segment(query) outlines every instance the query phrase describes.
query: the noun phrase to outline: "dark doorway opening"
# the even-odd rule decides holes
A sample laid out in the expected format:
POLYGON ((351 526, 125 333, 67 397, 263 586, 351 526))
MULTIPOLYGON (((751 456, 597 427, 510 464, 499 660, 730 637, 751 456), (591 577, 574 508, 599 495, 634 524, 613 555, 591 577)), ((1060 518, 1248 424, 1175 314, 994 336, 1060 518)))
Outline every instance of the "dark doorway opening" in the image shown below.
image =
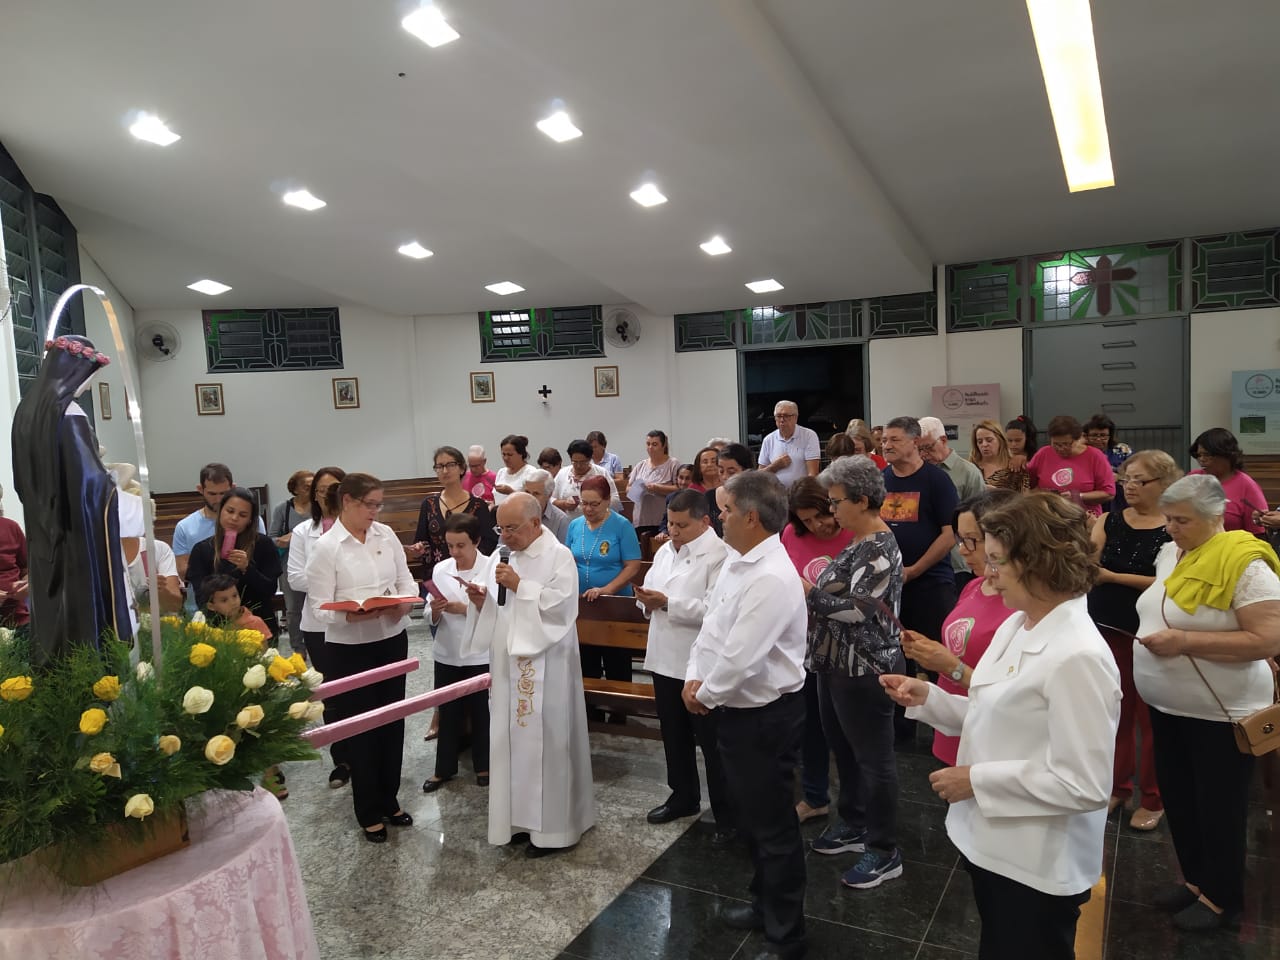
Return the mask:
POLYGON ((791 400, 799 406, 799 424, 815 430, 823 446, 834 433, 843 431, 851 417, 865 417, 864 368, 865 344, 840 344, 831 346, 749 351, 742 351, 744 430, 744 441, 757 454, 765 435, 774 430, 773 407, 780 400, 791 400))

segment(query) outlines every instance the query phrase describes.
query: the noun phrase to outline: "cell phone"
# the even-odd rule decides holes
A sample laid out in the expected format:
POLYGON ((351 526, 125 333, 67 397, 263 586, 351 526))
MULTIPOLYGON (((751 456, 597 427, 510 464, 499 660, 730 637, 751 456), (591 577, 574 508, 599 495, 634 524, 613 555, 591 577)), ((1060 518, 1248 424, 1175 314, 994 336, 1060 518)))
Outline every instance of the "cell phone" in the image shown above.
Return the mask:
POLYGON ((224 559, 228 558, 230 553, 236 549, 237 534, 232 531, 225 531, 221 548, 221 558, 224 559))
POLYGON ((424 585, 429 595, 435 600, 447 600, 443 594, 433 581, 427 580, 424 585))

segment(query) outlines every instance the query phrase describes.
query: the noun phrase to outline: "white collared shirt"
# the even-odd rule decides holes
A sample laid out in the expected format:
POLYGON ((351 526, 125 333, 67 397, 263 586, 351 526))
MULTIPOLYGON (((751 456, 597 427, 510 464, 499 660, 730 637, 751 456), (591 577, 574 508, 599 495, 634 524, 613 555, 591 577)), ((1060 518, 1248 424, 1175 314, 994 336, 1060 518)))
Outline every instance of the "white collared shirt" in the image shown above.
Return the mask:
POLYGON ((696 696, 705 706, 744 708, 763 706, 804 686, 804 661, 808 615, 801 581, 777 534, 771 536, 743 555, 729 552, 708 602, 706 615, 690 654, 685 679, 703 681, 696 696))
MULTIPOLYGON (((433 623, 433 659, 440 663, 456 666, 479 666, 489 664, 488 651, 466 653, 463 649, 468 637, 466 612, 459 614, 444 612, 437 623, 433 623)), ((436 564, 432 571, 432 581, 447 600, 470 604, 466 590, 453 578, 457 576, 467 581, 486 585, 491 578, 491 572, 499 557, 477 553, 474 565, 469 570, 459 571, 456 560, 450 556, 436 564)))
MULTIPOLYGON (((308 559, 313 548, 325 531, 312 520, 306 520, 294 527, 291 533, 286 566, 286 574, 289 585, 296 592, 306 594, 308 583, 306 573, 308 559)), ((324 633, 327 625, 317 619, 309 604, 304 602, 301 612, 300 627, 303 631, 324 633)))
MULTIPOLYGON (((575 475, 572 465, 566 467, 556 475, 552 500, 566 500, 580 498, 582 482, 593 476, 605 477, 610 487, 610 507, 616 511, 620 509, 621 500, 614 480, 607 470, 599 465, 591 463, 585 476, 579 477, 575 475)), ((581 515, 581 507, 563 511, 570 520, 581 515)))
POLYGON ((408 569, 403 546, 391 528, 379 522, 371 523, 363 544, 351 534, 338 519, 331 529, 319 537, 310 548, 305 570, 307 603, 317 623, 323 624, 327 643, 355 644, 376 642, 396 635, 408 626, 408 616, 393 620, 388 617, 371 618, 360 622, 347 622, 345 612, 319 609, 322 603, 348 600, 361 601, 372 596, 419 596, 419 588, 408 569))
POLYGON ((714 531, 708 528, 693 541, 678 549, 671 541, 664 543, 655 554, 652 566, 645 576, 644 587, 664 594, 667 598, 666 608, 645 614, 650 620, 644 669, 672 678, 684 679, 691 649, 702 626, 711 593, 726 557, 726 548, 714 531))
POLYGON ((820 463, 821 453, 820 442, 816 432, 809 428, 797 424, 791 438, 783 438, 780 430, 774 430, 763 439, 758 459, 761 469, 785 455, 790 455, 791 461, 788 466, 777 471, 774 475, 788 487, 796 480, 808 475, 808 461, 820 463))

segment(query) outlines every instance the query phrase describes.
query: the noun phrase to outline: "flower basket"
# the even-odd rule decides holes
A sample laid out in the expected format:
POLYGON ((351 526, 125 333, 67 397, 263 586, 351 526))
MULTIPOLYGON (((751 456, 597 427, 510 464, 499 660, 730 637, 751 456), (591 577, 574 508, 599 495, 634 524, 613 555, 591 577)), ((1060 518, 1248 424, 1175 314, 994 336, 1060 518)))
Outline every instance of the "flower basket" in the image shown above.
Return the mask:
POLYGON ((91 850, 78 855, 58 848, 45 848, 46 863, 53 873, 66 883, 73 886, 92 886, 139 866, 187 847, 190 843, 185 807, 152 816, 146 824, 114 823, 107 826, 101 838, 91 850))

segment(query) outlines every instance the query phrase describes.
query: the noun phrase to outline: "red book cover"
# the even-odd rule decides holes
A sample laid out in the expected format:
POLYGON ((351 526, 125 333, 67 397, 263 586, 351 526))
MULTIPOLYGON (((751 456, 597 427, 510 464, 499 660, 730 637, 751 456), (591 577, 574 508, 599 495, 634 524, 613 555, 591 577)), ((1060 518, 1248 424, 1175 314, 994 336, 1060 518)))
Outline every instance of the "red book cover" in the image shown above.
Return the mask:
POLYGON ((418 596, 403 597, 381 596, 373 596, 360 601, 332 601, 321 604, 319 609, 356 613, 382 609, 403 604, 420 605, 424 602, 418 596))

